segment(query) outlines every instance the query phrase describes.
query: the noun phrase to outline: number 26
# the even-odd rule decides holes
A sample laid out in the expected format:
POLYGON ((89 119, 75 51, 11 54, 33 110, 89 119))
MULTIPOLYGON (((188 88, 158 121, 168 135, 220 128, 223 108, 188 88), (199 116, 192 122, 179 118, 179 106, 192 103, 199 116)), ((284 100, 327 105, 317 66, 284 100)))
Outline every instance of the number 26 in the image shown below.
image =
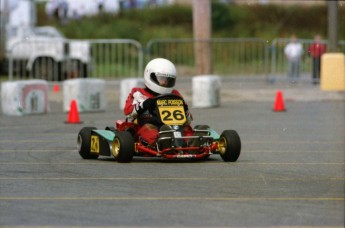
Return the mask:
POLYGON ((169 110, 165 110, 162 112, 163 120, 166 121, 179 120, 183 120, 185 118, 183 112, 184 111, 178 110, 174 110, 173 112, 167 111, 169 110))

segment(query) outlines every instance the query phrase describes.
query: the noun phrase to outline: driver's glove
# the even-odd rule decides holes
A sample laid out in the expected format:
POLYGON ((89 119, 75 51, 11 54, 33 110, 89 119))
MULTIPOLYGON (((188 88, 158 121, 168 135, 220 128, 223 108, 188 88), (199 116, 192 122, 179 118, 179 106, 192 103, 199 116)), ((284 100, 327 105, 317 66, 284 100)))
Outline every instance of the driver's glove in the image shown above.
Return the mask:
POLYGON ((142 101, 142 104, 143 108, 147 110, 153 109, 155 104, 155 100, 151 98, 146 99, 143 103, 142 101))
POLYGON ((153 109, 154 108, 155 100, 151 98, 147 98, 147 99, 139 104, 136 108, 136 110, 138 114, 142 114, 144 111, 153 109))

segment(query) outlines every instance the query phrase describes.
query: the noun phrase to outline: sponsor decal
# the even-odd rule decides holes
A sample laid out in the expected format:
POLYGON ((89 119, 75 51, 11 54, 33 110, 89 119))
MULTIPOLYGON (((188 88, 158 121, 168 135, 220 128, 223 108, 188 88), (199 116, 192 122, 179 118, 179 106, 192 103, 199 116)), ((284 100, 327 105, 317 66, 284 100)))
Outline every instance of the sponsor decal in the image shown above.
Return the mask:
POLYGON ((99 141, 99 137, 95 135, 91 135, 91 139, 90 152, 97 153, 99 153, 100 149, 99 141))
POLYGON ((190 154, 186 154, 184 155, 176 155, 177 158, 191 158, 196 157, 194 155, 190 154))

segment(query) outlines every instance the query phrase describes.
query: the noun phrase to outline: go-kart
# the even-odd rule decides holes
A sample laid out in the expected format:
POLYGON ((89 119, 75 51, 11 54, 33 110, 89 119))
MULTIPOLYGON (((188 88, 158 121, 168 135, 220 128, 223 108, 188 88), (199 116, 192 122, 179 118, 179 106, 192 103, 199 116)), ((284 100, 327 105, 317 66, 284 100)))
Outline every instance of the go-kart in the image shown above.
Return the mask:
POLYGON ((80 156, 85 159, 97 159, 99 155, 106 156, 113 156, 117 162, 131 162, 134 156, 156 157, 160 157, 168 159, 203 159, 218 153, 225 162, 235 162, 239 158, 241 149, 241 142, 238 133, 234 130, 225 130, 219 135, 217 132, 206 125, 198 125, 194 127, 191 134, 184 134, 184 126, 187 121, 185 109, 185 102, 181 97, 173 94, 168 94, 155 97, 154 108, 151 113, 159 122, 160 128, 157 140, 154 145, 148 145, 141 141, 136 133, 140 127, 136 121, 131 121, 121 119, 116 121, 115 127, 106 127, 105 130, 99 130, 94 127, 83 127, 78 134, 77 144, 80 156))

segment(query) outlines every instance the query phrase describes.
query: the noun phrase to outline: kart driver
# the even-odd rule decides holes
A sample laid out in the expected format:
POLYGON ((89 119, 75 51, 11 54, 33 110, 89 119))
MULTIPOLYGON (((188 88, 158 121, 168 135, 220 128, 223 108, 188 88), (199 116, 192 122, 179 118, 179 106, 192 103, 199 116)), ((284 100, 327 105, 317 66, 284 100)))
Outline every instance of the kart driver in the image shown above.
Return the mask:
MULTIPOLYGON (((158 136, 160 126, 151 113, 155 107, 155 102, 153 98, 159 95, 166 94, 174 94, 182 97, 182 95, 174 88, 176 79, 176 69, 173 63, 167 59, 157 58, 150 61, 146 66, 144 73, 145 88, 133 88, 128 97, 125 104, 124 113, 130 121, 137 119, 139 125, 139 129, 137 135, 142 143, 148 145, 154 145, 158 136)), ((184 128, 184 135, 192 135, 193 133, 191 126, 189 125, 192 120, 192 116, 188 110, 188 106, 186 104, 184 107, 186 114, 187 122, 184 128)))

